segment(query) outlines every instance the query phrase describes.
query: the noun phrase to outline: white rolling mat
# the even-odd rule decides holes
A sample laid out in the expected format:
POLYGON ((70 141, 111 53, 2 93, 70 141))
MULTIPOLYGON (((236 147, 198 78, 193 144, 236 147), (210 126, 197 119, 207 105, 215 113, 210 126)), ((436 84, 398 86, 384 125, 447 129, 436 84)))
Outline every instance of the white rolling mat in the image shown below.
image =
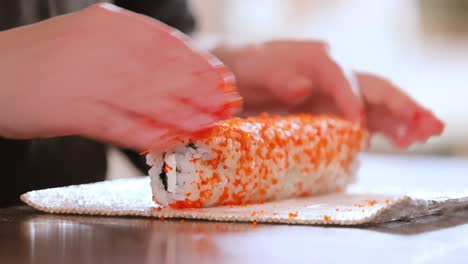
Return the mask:
POLYGON ((468 206, 468 194, 435 194, 427 193, 408 195, 380 194, 370 194, 353 192, 337 193, 321 196, 309 197, 249 205, 177 210, 169 208, 162 208, 155 205, 151 199, 152 195, 148 177, 140 178, 125 179, 34 191, 29 192, 21 196, 22 200, 29 205, 41 211, 51 213, 93 215, 158 217, 171 218, 199 219, 215 221, 227 221, 296 224, 321 225, 325 224, 344 225, 354 225, 392 221, 404 218, 413 218, 468 206))

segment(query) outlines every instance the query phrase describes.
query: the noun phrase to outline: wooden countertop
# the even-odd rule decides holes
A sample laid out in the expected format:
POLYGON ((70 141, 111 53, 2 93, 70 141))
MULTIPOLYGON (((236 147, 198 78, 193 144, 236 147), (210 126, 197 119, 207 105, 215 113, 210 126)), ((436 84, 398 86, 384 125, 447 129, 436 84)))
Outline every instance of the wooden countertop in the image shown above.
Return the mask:
MULTIPOLYGON (((194 221, 162 221, 154 219, 121 217, 98 217, 43 214, 25 206, 0 209, 0 263, 173 263, 359 263, 465 263, 468 246, 468 208, 445 215, 432 216, 411 221, 392 222, 375 226, 364 226, 352 228, 313 226, 256 225, 245 223, 217 223, 194 221)), ((370 188, 392 190, 399 189, 415 191, 460 191, 468 189, 468 160, 458 159, 417 158, 365 155, 359 183, 370 188)))

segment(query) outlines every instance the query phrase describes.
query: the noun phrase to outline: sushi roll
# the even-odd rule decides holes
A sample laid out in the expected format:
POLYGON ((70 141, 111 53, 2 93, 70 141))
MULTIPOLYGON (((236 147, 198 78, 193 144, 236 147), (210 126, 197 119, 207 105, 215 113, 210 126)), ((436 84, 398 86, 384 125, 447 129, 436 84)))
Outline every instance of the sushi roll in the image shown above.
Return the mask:
POLYGON ((149 172, 154 202, 163 206, 177 209, 261 203, 266 201, 319 194, 341 190, 351 183, 357 167, 357 154, 366 147, 368 135, 360 124, 329 116, 315 116, 307 114, 293 115, 283 117, 263 115, 257 117, 243 118, 234 118, 218 123, 211 135, 201 139, 193 140, 189 138, 181 139, 170 148, 163 152, 150 152, 147 156, 147 162, 151 167, 149 172))

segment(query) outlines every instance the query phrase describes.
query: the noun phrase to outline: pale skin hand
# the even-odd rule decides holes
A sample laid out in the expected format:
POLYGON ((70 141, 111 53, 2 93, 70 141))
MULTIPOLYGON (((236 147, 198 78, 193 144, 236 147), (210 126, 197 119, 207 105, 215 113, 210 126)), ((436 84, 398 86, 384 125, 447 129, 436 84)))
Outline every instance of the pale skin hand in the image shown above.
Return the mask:
MULTIPOLYGON (((162 148, 172 137, 159 138, 177 129, 188 134, 211 126, 214 122, 233 115, 239 108, 233 107, 219 114, 224 105, 240 100, 237 94, 220 92, 219 85, 228 82, 227 73, 219 62, 215 65, 204 55, 192 51, 180 36, 174 36, 172 29, 145 17, 104 5, 96 5, 82 12, 52 19, 32 26, 0 33, 0 51, 2 59, 0 66, 0 136, 14 138, 50 137, 77 134, 136 149, 162 148)), ((326 46, 319 42, 276 41, 257 46, 234 49, 221 48, 214 51, 235 73, 246 104, 244 114, 254 114, 264 111, 285 113, 298 112, 323 112, 340 113, 351 119, 367 118, 368 127, 374 132, 383 132, 398 146, 404 147, 442 132, 443 124, 431 113, 420 106, 389 82, 377 76, 362 73, 356 74, 360 90, 350 84, 340 67, 330 57, 326 46)))
POLYGON ((213 57, 193 51, 180 33, 167 26, 152 19, 123 10, 111 5, 98 4, 77 13, 50 19, 40 23, 0 33, 0 136, 17 139, 74 135, 80 135, 138 150, 150 148, 158 149, 175 137, 174 131, 189 134, 212 126, 214 122, 230 117, 239 110, 240 105, 226 109, 226 105, 239 100, 239 96, 234 92, 224 93, 219 87, 227 83, 229 74, 222 70, 222 64, 213 57))
POLYGON ((364 121, 373 133, 382 133, 390 139, 396 146, 405 147, 419 141, 423 142, 432 136, 441 134, 444 128, 443 123, 429 111, 424 108, 404 93, 392 83, 380 77, 365 73, 356 73, 354 77, 354 84, 337 63, 330 57, 328 47, 321 42, 305 41, 272 41, 261 45, 233 48, 222 47, 214 50, 215 54, 221 58, 235 73, 239 91, 244 99, 244 115, 258 114, 260 112, 290 113, 305 112, 341 114, 350 119, 364 121))

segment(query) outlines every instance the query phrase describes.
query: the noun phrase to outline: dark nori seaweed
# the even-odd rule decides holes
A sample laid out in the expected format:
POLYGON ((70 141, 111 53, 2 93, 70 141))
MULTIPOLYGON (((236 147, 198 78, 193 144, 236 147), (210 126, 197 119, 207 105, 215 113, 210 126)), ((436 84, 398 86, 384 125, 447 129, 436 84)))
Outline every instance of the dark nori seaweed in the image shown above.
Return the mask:
POLYGON ((186 146, 187 147, 189 147, 196 150, 198 148, 193 142, 189 142, 186 146))
POLYGON ((159 175, 160 178, 164 186, 164 188, 167 192, 168 186, 168 179, 167 175, 164 170, 164 169, 166 165, 165 161, 162 166, 162 170, 160 174, 159 175))

